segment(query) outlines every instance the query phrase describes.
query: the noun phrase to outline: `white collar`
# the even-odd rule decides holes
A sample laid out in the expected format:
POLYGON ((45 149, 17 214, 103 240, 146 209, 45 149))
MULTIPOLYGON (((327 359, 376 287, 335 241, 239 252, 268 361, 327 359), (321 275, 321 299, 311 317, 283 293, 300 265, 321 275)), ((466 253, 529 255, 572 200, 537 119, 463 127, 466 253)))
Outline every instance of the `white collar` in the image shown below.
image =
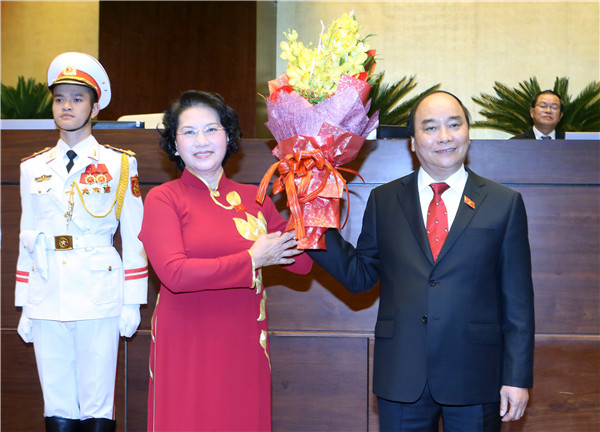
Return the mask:
POLYGON ((99 160, 98 149, 99 144, 93 136, 94 135, 90 135, 85 138, 74 146, 70 147, 64 140, 60 139, 58 140, 57 149, 57 153, 51 155, 51 159, 54 159, 56 157, 64 157, 67 151, 71 149, 76 152, 78 156, 83 157, 88 157, 95 160, 99 160))
MULTIPOLYGON (((455 191, 459 194, 462 194, 467 181, 468 176, 468 172, 464 169, 464 163, 458 170, 443 181, 449 185, 451 189, 455 191)), ((418 190, 421 192, 429 187, 430 183, 437 183, 441 181, 434 180, 421 166, 418 173, 418 190)))
POLYGON ((538 130, 535 126, 533 126, 533 130, 536 138, 536 140, 541 140, 541 137, 544 136, 550 136, 552 140, 556 139, 556 132, 557 131, 553 130, 548 134, 544 134, 538 130))

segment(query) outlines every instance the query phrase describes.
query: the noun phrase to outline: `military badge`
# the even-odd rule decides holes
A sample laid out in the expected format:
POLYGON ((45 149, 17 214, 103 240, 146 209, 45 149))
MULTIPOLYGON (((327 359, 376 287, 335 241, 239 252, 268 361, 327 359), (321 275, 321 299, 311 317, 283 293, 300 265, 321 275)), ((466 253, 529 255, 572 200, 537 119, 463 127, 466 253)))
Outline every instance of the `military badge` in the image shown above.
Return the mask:
POLYGON ((138 175, 131 177, 130 182, 131 180, 131 191, 133 196, 137 197, 141 197, 141 192, 138 175))
POLYGON ((62 73, 63 75, 72 76, 76 76, 77 74, 77 69, 73 66, 66 66, 62 73))
POLYGON ((81 174, 80 181, 81 184, 85 185, 82 189, 82 194, 97 193, 110 193, 111 189, 108 183, 112 178, 105 164, 99 164, 97 165, 91 164, 86 167, 85 172, 81 174))
POLYGON ((52 177, 52 175, 49 175, 45 174, 39 177, 36 177, 35 180, 37 182, 41 182, 50 180, 52 177))

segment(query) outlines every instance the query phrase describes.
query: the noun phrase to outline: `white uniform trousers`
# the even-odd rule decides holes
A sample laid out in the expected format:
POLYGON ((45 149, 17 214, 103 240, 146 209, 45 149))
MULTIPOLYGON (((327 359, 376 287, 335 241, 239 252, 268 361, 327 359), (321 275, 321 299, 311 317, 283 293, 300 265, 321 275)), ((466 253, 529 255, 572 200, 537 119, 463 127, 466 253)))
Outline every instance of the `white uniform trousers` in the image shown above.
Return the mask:
POLYGON ((113 419, 114 411, 114 398, 119 338, 119 317, 62 322, 57 321, 33 319, 33 341, 38 371, 43 392, 45 417, 56 416, 71 419, 104 418, 113 419))

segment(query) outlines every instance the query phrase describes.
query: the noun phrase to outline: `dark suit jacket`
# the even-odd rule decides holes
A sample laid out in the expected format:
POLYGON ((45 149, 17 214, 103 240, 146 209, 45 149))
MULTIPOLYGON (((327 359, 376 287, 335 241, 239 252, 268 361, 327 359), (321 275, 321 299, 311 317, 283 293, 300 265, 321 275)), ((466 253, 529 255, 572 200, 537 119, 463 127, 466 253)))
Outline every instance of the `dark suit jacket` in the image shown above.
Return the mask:
MULTIPOLYGON (((510 138, 511 139, 536 139, 533 129, 531 129, 523 133, 519 134, 518 134, 510 138)), ((556 139, 565 139, 565 132, 557 129, 556 128, 555 133, 556 139)))
POLYGON ((309 252, 312 258, 352 292, 359 293, 370 289, 380 280, 380 300, 375 333, 374 366, 374 391, 377 396, 393 401, 414 402, 419 398, 427 380, 435 401, 444 404, 466 405, 499 401, 499 387, 506 385, 527 388, 532 387, 534 331, 534 318, 530 252, 525 208, 520 193, 481 177, 470 170, 464 193, 474 204, 474 208, 462 201, 437 261, 433 261, 419 204, 417 172, 374 189, 370 195, 364 215, 362 230, 355 248, 343 239, 337 230, 328 230, 326 234, 327 250, 309 252))

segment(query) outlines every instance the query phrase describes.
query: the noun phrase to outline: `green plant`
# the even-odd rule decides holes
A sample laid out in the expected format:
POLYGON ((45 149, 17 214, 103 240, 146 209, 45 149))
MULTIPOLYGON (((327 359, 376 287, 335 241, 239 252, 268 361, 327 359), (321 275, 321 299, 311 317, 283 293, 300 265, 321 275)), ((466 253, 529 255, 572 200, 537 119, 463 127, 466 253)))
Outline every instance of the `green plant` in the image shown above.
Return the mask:
MULTIPOLYGON (((472 124, 473 127, 494 129, 506 132, 514 135, 524 132, 532 127, 532 120, 530 114, 531 103, 533 98, 541 89, 536 77, 520 83, 518 88, 511 88, 499 82, 495 82, 494 89, 496 96, 482 93, 480 97, 473 97, 472 101, 484 108, 478 112, 488 120, 477 121, 472 124)), ((564 111, 563 116, 556 128, 566 131, 586 132, 591 131, 600 131, 600 82, 594 81, 587 86, 573 99, 568 92, 569 79, 556 77, 553 90, 560 95, 564 104, 564 111)))
POLYGON ((36 83, 35 79, 29 78, 26 82, 24 77, 20 75, 16 87, 7 86, 3 84, 0 85, 1 113, 1 118, 6 119, 52 119, 52 96, 47 87, 44 83, 36 83))
POLYGON ((375 76, 370 80, 371 88, 369 96, 371 99, 371 105, 369 115, 373 114, 379 108, 379 125, 389 125, 404 126, 407 124, 409 112, 416 101, 425 94, 440 88, 439 83, 431 87, 417 95, 405 101, 401 102, 402 99, 417 86, 416 80, 414 75, 408 78, 406 76, 394 84, 383 84, 384 71, 375 76))

